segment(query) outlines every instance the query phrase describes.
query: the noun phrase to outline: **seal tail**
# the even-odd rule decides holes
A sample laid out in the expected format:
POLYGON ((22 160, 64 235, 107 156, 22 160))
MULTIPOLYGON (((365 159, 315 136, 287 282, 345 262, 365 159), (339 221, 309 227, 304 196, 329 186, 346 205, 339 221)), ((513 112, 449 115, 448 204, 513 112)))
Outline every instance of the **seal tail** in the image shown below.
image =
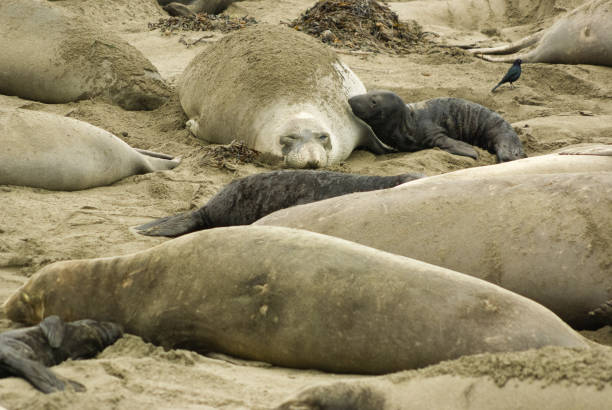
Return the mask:
POLYGON ((157 236, 176 237, 199 230, 211 228, 211 224, 206 221, 208 219, 203 217, 202 209, 200 209, 195 211, 164 217, 135 228, 138 233, 149 236, 157 236))

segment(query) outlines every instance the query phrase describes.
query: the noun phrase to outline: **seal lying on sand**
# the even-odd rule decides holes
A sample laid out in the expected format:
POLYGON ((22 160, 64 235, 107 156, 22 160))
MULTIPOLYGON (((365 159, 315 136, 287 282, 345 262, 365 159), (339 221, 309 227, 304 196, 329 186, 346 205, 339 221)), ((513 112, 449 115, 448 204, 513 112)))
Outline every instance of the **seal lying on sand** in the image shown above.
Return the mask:
POLYGON ((225 10, 229 5, 238 0, 179 0, 175 1, 163 0, 158 0, 158 2, 171 16, 189 16, 197 13, 218 14, 225 10))
MULTIPOLYGON (((278 211, 259 220, 254 224, 284 226, 309 230, 351 240, 372 247, 438 265, 489 281, 541 303, 576 328, 596 328, 612 323, 612 262, 609 252, 612 247, 612 192, 612 171, 577 174, 533 174, 491 177, 477 177, 468 173, 465 177, 448 178, 444 175, 417 180, 394 188, 368 193, 357 193, 278 211)), ((612 167, 612 157, 603 157, 609 160, 612 167)))
POLYGON ((506 410, 523 409, 562 410, 583 409, 607 409, 612 399, 612 386, 608 377, 612 372, 612 350, 608 348, 578 350, 553 347, 547 347, 542 349, 509 353, 474 355, 443 363, 416 371, 409 371, 363 380, 337 382, 308 388, 283 403, 276 410, 338 410, 342 409, 387 410, 471 409, 476 410, 485 409, 506 410))
POLYGON ((162 218, 138 227, 139 233, 152 236, 167 236, 174 237, 199 230, 217 227, 249 224, 275 211, 293 206, 317 201, 350 193, 389 188, 422 177, 420 174, 405 174, 394 176, 367 176, 325 171, 296 170, 294 171, 278 171, 253 175, 236 180, 226 186, 205 205, 197 210, 162 218))
POLYGON ((180 237, 145 251, 120 257, 60 262, 45 267, 9 298, 4 307, 8 317, 15 322, 34 323, 46 315, 57 314, 71 320, 86 317, 120 323, 128 332, 165 347, 213 351, 287 367, 318 369, 326 371, 376 374, 420 367, 474 353, 524 350, 550 345, 583 348, 588 347, 586 340, 541 305, 487 282, 415 260, 387 253, 333 237, 288 228, 243 226, 207 230, 180 237))
POLYGON ((477 158, 477 153, 467 142, 485 149, 497 155, 498 162, 509 161, 525 157, 521 143, 512 126, 496 113, 481 105, 458 98, 438 98, 410 104, 405 104, 399 96, 391 91, 376 90, 348 99, 353 113, 367 123, 384 143, 401 151, 415 151, 423 149, 437 147, 454 154, 477 158))
POLYGON ((128 110, 155 109, 165 101, 169 93, 157 70, 138 50, 112 34, 103 31, 81 17, 46 1, 26 0, 1 0, 0 5, 0 47, 2 54, 0 61, 0 93, 48 103, 63 103, 96 97, 101 97, 128 110))
POLYGON ((178 89, 181 104, 189 119, 187 126, 194 135, 210 142, 224 144, 230 143, 233 139, 244 141, 249 148, 265 153, 270 157, 282 158, 287 166, 298 168, 315 168, 337 163, 347 158, 356 147, 365 146, 377 154, 392 150, 384 146, 367 126, 352 115, 347 100, 351 96, 364 93, 365 87, 353 72, 339 60, 333 51, 309 36, 286 27, 261 24, 235 32, 212 44, 192 60, 179 80, 178 89))
POLYGON ((560 19, 551 27, 506 46, 491 48, 474 48, 467 51, 477 54, 486 60, 497 62, 511 62, 518 58, 527 63, 589 64, 608 66, 612 66, 612 42, 609 37, 612 30, 612 0, 593 0, 575 9, 560 19), (507 54, 514 53, 533 44, 537 44, 533 50, 524 53, 503 57, 492 57, 488 54, 507 54))
MULTIPOLYGON (((81 320, 65 324, 58 316, 48 316, 36 326, 7 331, 0 334, 0 377, 19 376, 27 380, 35 387, 45 393, 65 390, 66 382, 60 379, 46 367, 56 365, 68 359, 78 359, 91 357, 113 343, 122 336, 122 328, 114 323, 102 322, 97 322, 93 320, 81 320)), ((84 391, 85 387, 75 381, 67 381, 76 391, 84 391)))
POLYGON ((0 184, 20 185, 55 190, 77 190, 110 184, 128 176, 162 170, 172 169, 178 165, 179 160, 169 160, 167 156, 142 150, 138 151, 107 131, 82 121, 49 113, 18 109, 0 109, 0 155, 0 184))

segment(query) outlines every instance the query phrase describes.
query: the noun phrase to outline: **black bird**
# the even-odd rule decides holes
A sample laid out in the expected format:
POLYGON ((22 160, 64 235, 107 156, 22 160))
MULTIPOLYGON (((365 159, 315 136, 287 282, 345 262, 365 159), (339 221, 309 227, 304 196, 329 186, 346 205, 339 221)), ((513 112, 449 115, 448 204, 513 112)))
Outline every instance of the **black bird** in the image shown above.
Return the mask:
POLYGON ((511 84, 519 79, 521 74, 521 67, 522 59, 516 59, 513 63, 512 67, 508 71, 502 79, 491 91, 495 91, 498 87, 504 83, 508 82, 511 84))

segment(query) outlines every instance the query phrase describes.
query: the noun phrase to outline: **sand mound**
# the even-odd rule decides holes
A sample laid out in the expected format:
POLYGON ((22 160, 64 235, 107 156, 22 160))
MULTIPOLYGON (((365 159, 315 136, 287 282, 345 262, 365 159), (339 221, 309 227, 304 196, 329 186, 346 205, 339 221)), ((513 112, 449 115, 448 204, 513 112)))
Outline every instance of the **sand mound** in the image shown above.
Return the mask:
POLYGON ((420 24, 413 20, 400 22, 396 13, 390 10, 388 6, 373 0, 321 0, 307 10, 297 19, 291 22, 288 26, 318 38, 336 47, 344 47, 352 49, 371 51, 386 51, 396 53, 405 53, 411 51, 413 45, 424 40, 420 24))

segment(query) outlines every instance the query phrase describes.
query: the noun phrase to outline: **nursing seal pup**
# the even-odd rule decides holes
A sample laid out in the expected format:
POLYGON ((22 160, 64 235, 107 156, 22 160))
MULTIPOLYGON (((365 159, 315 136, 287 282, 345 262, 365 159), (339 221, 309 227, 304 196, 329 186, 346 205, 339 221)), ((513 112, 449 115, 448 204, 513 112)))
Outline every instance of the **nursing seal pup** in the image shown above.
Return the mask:
POLYGON ((177 166, 180 161, 165 155, 142 150, 136 150, 114 135, 102 129, 82 121, 49 113, 20 109, 0 109, 0 185, 5 184, 27 186, 55 190, 73 191, 111 184, 121 179, 132 175, 171 169, 177 166))
POLYGON ((22 377, 30 382, 36 388, 45 393, 65 390, 67 382, 76 391, 84 391, 86 387, 74 381, 65 381, 59 378, 47 367, 56 365, 68 359, 79 359, 91 357, 116 341, 123 335, 121 327, 113 323, 96 321, 87 319, 66 323, 57 316, 52 315, 45 318, 36 326, 7 331, 0 334, 0 378, 14 376, 22 377))
POLYGON ((280 227, 242 226, 206 230, 179 237, 145 251, 118 257, 57 262, 42 269, 8 299, 4 307, 8 318, 16 322, 36 323, 46 316, 55 314, 70 320, 85 318, 112 321, 123 326, 125 331, 167 348, 186 348, 203 352, 212 351, 286 367, 364 374, 377 374, 421 367, 475 353, 517 351, 552 345, 588 349, 588 342, 550 311, 537 303, 485 281, 422 262, 325 235, 280 227))
POLYGON ((316 168, 335 164, 347 158, 356 147, 363 146, 377 153, 390 152, 390 148, 381 143, 368 126, 353 115, 347 101, 352 96, 365 93, 365 87, 356 75, 340 61, 333 51, 309 36, 286 27, 261 24, 238 31, 209 46, 188 65, 178 83, 180 102, 189 119, 187 126, 195 136, 214 143, 226 144, 234 140, 244 141, 249 148, 265 153, 265 157, 282 159, 286 166, 297 168, 316 168))
POLYGON ((476 145, 496 155, 498 162, 510 161, 526 157, 519 139, 512 126, 498 114, 481 105, 463 99, 453 98, 436 98, 420 102, 407 104, 394 92, 383 90, 374 90, 362 95, 355 96, 349 99, 349 103, 355 115, 367 123, 384 143, 403 152, 408 152, 437 147, 451 153, 476 159, 478 155, 470 144, 476 145))
POLYGON ((169 91, 157 70, 138 50, 114 35, 106 32, 81 16, 47 1, 35 0, 1 0, 0 8, 0 93, 47 103, 63 103, 99 97, 128 110, 149 110, 157 108, 166 101, 169 91))

